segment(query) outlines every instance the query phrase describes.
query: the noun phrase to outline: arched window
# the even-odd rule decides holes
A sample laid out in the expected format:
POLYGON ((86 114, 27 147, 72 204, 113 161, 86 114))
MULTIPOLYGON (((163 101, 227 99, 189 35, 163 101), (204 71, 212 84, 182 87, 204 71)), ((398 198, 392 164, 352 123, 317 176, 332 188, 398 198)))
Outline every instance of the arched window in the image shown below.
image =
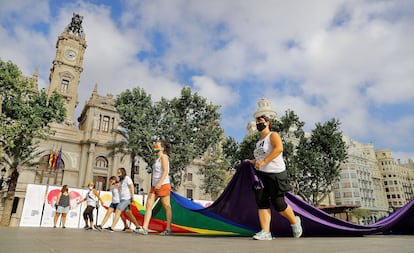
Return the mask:
POLYGON ((62 79, 61 87, 60 91, 61 89, 61 92, 66 93, 68 92, 69 82, 70 81, 66 79, 62 79))
POLYGON ((108 161, 105 157, 101 156, 98 156, 95 161, 95 166, 98 168, 103 168, 107 169, 108 167, 108 161))

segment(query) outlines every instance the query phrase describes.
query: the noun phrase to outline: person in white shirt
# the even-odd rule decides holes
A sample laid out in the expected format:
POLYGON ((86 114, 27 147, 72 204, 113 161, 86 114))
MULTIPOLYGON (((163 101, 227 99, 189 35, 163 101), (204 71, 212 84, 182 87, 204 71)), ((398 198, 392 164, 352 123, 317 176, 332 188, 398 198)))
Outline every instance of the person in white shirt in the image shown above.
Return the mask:
MULTIPOLYGON (((111 176, 109 180, 109 182, 110 188, 107 190, 110 190, 112 194, 112 200, 110 205, 107 210, 105 215, 100 225, 95 225, 94 228, 101 231, 103 227, 108 220, 111 214, 115 212, 120 201, 119 186, 119 182, 117 176, 111 176)), ((121 215, 121 218, 124 224, 124 227, 123 231, 125 231, 129 229, 129 227, 124 216, 121 215)))
POLYGON ((130 209, 130 204, 132 203, 134 195, 134 185, 132 179, 127 175, 125 168, 119 168, 117 171, 117 175, 120 180, 119 193, 120 201, 115 211, 115 216, 113 222, 111 226, 103 229, 109 232, 114 232, 114 229, 120 217, 122 212, 124 211, 132 223, 133 223, 138 229, 139 225, 136 219, 133 215, 130 209))
POLYGON ((252 237, 256 240, 272 240, 272 236, 270 231, 271 213, 270 204, 272 204, 276 211, 282 216, 288 220, 291 225, 294 237, 299 238, 302 234, 302 230, 300 217, 295 215, 291 207, 285 201, 285 193, 291 190, 288 180, 286 168, 283 157, 283 144, 279 134, 271 131, 271 122, 269 118, 263 115, 256 118, 256 125, 257 129, 260 133, 260 139, 257 141, 254 153, 255 160, 247 160, 254 165, 257 175, 262 182, 264 187, 255 191, 256 203, 257 203, 259 220, 260 220, 261 230, 252 237))
POLYGON ((170 201, 171 183, 170 185, 169 174, 170 167, 169 162, 169 156, 168 156, 171 152, 171 145, 164 141, 158 141, 153 145, 153 150, 156 154, 158 158, 153 166, 152 173, 152 180, 151 184, 152 186, 147 199, 146 208, 143 226, 137 231, 141 234, 146 235, 148 234, 148 227, 152 214, 152 209, 155 202, 159 197, 165 210, 166 214, 166 219, 167 223, 166 228, 160 235, 168 236, 172 234, 171 229, 172 217, 172 213, 170 201))
POLYGON ((80 200, 78 204, 84 201, 88 202, 87 203, 87 206, 83 212, 83 216, 85 224, 84 229, 88 230, 92 230, 94 226, 93 214, 93 210, 95 209, 97 205, 99 200, 102 206, 104 204, 102 200, 99 195, 99 193, 94 187, 94 183, 95 182, 91 181, 88 184, 88 189, 89 189, 84 199, 80 200), (89 223, 88 225, 88 221, 89 219, 89 223))

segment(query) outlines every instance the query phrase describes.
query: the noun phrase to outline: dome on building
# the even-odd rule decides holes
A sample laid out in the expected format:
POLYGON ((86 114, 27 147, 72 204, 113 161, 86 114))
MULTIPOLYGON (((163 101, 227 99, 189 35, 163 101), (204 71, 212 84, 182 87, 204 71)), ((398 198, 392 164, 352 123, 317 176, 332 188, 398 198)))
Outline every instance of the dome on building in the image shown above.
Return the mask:
POLYGON ((269 100, 265 98, 261 98, 257 103, 258 104, 258 108, 256 112, 253 114, 254 118, 255 119, 260 116, 264 115, 270 118, 277 118, 277 114, 276 111, 273 110, 270 105, 271 104, 269 100))

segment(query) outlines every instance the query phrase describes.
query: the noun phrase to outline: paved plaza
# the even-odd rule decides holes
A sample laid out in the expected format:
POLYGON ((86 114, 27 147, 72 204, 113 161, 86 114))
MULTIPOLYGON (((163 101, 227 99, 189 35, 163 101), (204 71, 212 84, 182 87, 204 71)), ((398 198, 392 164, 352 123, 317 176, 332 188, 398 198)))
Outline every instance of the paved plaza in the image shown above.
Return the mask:
POLYGON ((368 252, 381 253, 410 253, 414 252, 414 236, 407 236, 381 235, 358 237, 307 237, 298 239, 290 238, 276 238, 271 241, 255 241, 248 237, 216 237, 179 235, 164 237, 157 235, 144 236, 131 233, 119 232, 114 233, 94 231, 87 231, 80 229, 26 228, 0 228, 0 253, 31 252, 73 253, 84 252, 92 253, 97 252, 109 252, 113 253, 120 252, 154 252, 177 253, 196 252, 219 252, 238 253, 247 252, 252 253, 269 252, 292 253, 298 252, 309 253, 364 253, 368 252))

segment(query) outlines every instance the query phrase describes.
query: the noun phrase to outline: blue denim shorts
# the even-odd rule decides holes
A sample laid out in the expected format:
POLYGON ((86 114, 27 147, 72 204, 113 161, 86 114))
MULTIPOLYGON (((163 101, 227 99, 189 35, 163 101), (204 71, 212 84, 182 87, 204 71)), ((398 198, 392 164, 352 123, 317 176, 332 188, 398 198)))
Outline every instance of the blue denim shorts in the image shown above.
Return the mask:
POLYGON ((130 210, 130 202, 129 198, 128 200, 122 200, 122 198, 120 202, 117 206, 117 210, 124 211, 130 210))
POLYGON ((111 203, 109 207, 110 208, 116 210, 119 203, 111 203))

